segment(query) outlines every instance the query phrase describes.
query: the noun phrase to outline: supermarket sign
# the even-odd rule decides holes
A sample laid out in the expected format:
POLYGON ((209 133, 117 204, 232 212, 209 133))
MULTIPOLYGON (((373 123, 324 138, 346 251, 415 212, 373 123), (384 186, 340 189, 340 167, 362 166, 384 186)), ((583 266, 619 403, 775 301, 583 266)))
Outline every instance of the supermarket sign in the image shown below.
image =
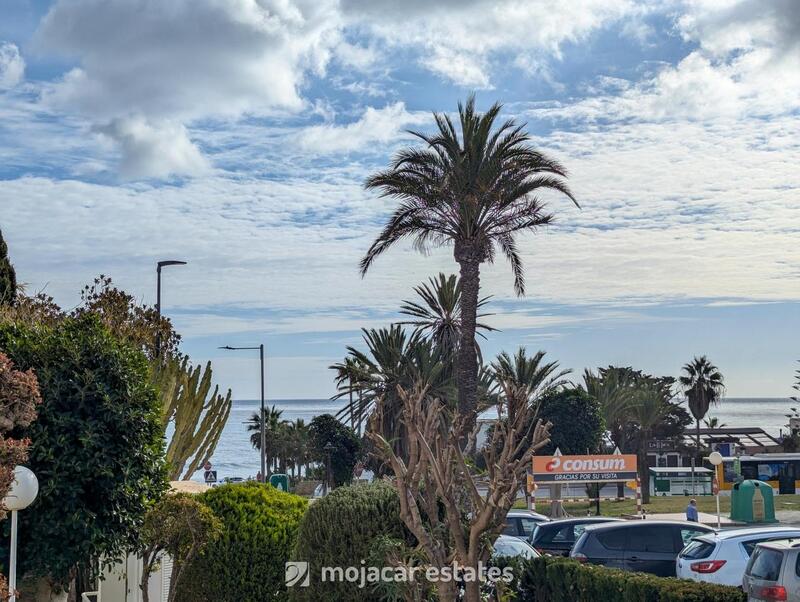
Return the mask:
POLYGON ((613 455, 572 455, 534 456, 532 460, 532 474, 536 483, 580 483, 618 481, 628 481, 636 478, 637 470, 637 459, 635 454, 615 454, 613 455))

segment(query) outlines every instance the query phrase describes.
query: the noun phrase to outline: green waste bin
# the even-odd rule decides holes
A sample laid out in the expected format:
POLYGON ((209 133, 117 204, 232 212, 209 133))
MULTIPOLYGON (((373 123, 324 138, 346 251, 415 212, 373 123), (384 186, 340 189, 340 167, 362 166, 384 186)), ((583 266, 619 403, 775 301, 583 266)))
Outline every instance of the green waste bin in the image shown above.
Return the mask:
POLYGON ((731 511, 730 518, 735 521, 750 523, 769 523, 776 522, 774 508, 773 491, 769 483, 757 480, 744 480, 733 486, 731 493, 731 511))

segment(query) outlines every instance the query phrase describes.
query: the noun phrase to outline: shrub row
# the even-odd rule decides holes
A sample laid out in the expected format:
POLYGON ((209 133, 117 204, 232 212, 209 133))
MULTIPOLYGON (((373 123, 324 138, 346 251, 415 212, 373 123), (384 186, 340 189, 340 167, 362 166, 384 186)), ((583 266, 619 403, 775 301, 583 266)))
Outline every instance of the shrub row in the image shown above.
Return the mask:
MULTIPOLYGON (((272 601, 317 602, 325 599, 340 602, 368 602, 378 599, 402 599, 412 592, 378 590, 373 587, 360 588, 352 583, 322 583, 319 578, 321 567, 360 567, 363 561, 369 566, 384 566, 386 553, 404 554, 413 548, 413 538, 399 520, 399 503, 396 491, 388 482, 338 488, 306 509, 306 500, 259 483, 236 484, 218 487, 196 498, 209 507, 224 525, 222 537, 209 545, 186 569, 178 585, 177 602, 253 602, 272 601), (284 582, 284 563, 289 559, 308 562, 310 581, 307 587, 297 586, 286 590, 284 582)), ((628 572, 580 563, 564 558, 541 557, 525 561, 514 560, 515 581, 502 589, 504 593, 517 589, 516 602, 745 602, 745 596, 736 588, 628 572)), ((428 599, 433 593, 419 591, 414 599, 428 599)))
POLYGON ((573 560, 562 558, 540 557, 523 563, 522 574, 518 576, 519 602, 715 602, 745 602, 746 597, 738 588, 623 571, 599 566, 581 564, 573 560))

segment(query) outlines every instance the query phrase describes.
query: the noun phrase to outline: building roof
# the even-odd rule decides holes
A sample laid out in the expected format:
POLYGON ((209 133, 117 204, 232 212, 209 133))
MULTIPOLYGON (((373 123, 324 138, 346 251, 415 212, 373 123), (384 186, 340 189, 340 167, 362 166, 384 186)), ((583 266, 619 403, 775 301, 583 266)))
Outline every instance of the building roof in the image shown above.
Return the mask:
MULTIPOLYGON (((780 445, 780 441, 759 427, 725 427, 721 428, 703 428, 699 429, 701 444, 707 448, 712 443, 721 443, 734 442, 746 447, 767 447, 780 445)), ((687 429, 684 435, 684 443, 691 446, 695 444, 697 431, 693 429, 687 429)))

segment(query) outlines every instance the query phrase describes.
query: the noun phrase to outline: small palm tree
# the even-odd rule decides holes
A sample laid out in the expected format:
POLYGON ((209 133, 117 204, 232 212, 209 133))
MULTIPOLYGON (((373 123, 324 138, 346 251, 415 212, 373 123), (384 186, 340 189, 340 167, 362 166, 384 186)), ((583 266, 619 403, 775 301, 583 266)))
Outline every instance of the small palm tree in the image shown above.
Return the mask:
POLYGON ((703 420, 703 424, 704 424, 706 428, 716 429, 725 427, 728 425, 725 423, 721 423, 718 417, 711 417, 703 420))
POLYGON ((679 379, 679 383, 683 388, 688 401, 689 410, 696 421, 696 442, 697 450, 700 451, 700 422, 706 415, 711 405, 716 405, 721 399, 724 392, 724 379, 718 368, 704 356, 694 358, 691 362, 684 365, 682 369, 684 373, 679 379))
POLYGON ((514 422, 516 414, 523 408, 537 403, 543 394, 566 383, 564 377, 569 374, 571 370, 559 370, 559 362, 544 362, 545 351, 539 351, 529 358, 524 347, 520 347, 513 358, 506 352, 500 353, 495 361, 490 365, 499 398, 504 402, 505 410, 510 421, 514 422))
MULTIPOLYGON (((437 277, 430 278, 428 283, 424 283, 414 288, 421 301, 404 301, 399 312, 415 319, 403 322, 399 324, 413 326, 416 332, 428 337, 445 351, 453 352, 457 350, 461 335, 461 289, 457 276, 439 273, 437 277)), ((481 323, 476 323, 476 330, 494 331, 495 329, 481 323)), ((479 300, 477 307, 479 311, 488 301, 488 297, 479 300)), ((488 314, 480 314, 476 317, 480 318, 488 314)))
POLYGON ((498 125, 497 120, 502 107, 496 103, 484 114, 476 112, 474 96, 470 96, 465 104, 458 104, 460 133, 447 114, 434 114, 437 130, 432 135, 410 132, 424 143, 424 148, 410 148, 400 151, 389 168, 370 177, 365 188, 381 190, 382 196, 396 198, 400 204, 361 261, 361 270, 364 275, 376 258, 398 241, 412 239, 416 248, 424 252, 433 247, 452 246, 455 259, 460 268, 460 340, 457 350, 458 409, 464 413, 474 412, 477 406, 479 369, 475 344, 479 298, 480 265, 493 261, 498 250, 509 260, 515 277, 515 290, 520 295, 524 294, 524 273, 515 237, 518 232, 535 230, 552 222, 554 216, 546 211, 539 194, 544 190, 556 191, 575 201, 564 180, 567 174, 563 166, 534 148, 523 126, 510 120, 498 125))
MULTIPOLYGON (((360 394, 337 413, 337 418, 361 425, 366 424, 368 429, 378 432, 387 440, 394 443, 398 452, 402 454, 406 443, 404 426, 401 419, 402 403, 398 393, 399 386, 409 390, 414 386, 427 385, 427 397, 448 400, 452 395, 452 371, 449 364, 435 345, 418 334, 408 334, 400 325, 394 324, 388 328, 363 330, 364 340, 367 350, 363 352, 353 347, 348 347, 348 357, 354 370, 352 382, 349 378, 340 381, 336 398, 343 397, 355 389, 360 394)), ((343 363, 330 366, 341 375, 343 363)))

